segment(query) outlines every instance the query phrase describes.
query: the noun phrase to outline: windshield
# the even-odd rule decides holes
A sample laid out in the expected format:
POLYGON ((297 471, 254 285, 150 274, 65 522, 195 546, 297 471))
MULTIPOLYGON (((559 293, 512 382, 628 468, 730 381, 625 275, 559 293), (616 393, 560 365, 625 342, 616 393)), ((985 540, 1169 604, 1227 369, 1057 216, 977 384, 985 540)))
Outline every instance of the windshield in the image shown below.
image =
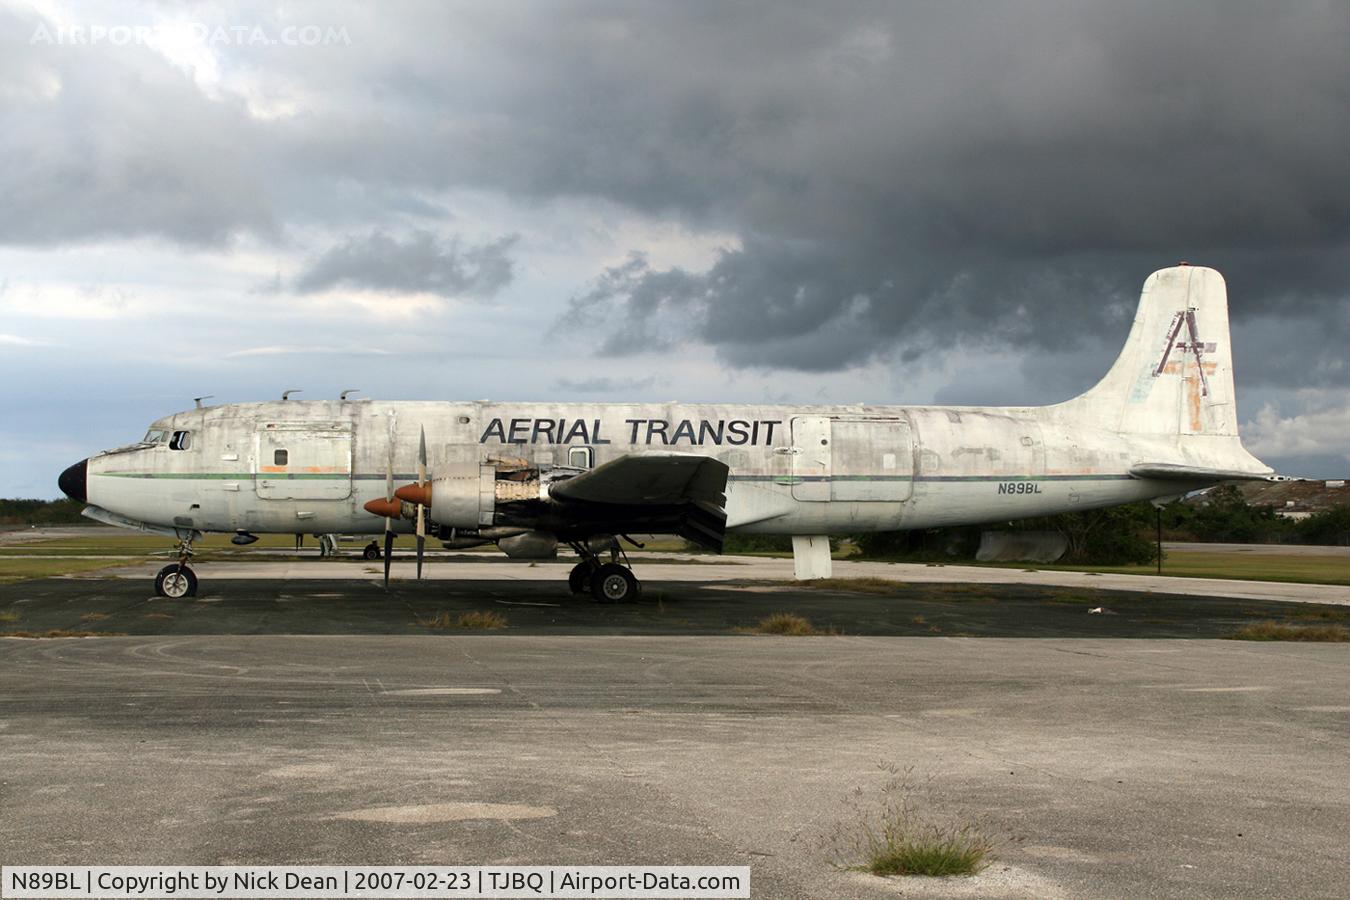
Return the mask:
POLYGON ((163 430, 151 428, 146 434, 141 443, 156 444, 160 443, 165 440, 167 432, 163 430))

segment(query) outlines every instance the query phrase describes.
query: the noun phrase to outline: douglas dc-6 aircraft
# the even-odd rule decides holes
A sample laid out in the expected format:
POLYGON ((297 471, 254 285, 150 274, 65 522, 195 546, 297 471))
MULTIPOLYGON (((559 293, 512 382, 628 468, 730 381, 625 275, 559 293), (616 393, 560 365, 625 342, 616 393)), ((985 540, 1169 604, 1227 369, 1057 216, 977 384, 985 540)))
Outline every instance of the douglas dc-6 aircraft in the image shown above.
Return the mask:
POLYGON ((61 474, 58 485, 94 520, 177 538, 180 558, 157 576, 156 592, 174 598, 193 595, 198 581, 188 564, 192 542, 206 532, 234 532, 236 543, 249 543, 257 533, 384 533, 385 581, 395 534, 416 534, 418 577, 427 534, 453 548, 494 542, 512 557, 550 557, 565 543, 580 557, 568 580, 571 589, 610 603, 635 599, 640 589, 616 538, 642 533, 675 534, 720 553, 727 531, 792 535, 797 578, 829 577, 829 533, 908 529, 1009 520, 1181 495, 1224 480, 1278 478, 1243 448, 1237 429, 1225 282, 1216 270, 1183 265, 1156 272, 1147 280, 1125 349, 1099 384, 1075 399, 1044 407, 767 406, 454 402, 284 401, 195 408, 157 420, 140 442, 82 460, 61 474))

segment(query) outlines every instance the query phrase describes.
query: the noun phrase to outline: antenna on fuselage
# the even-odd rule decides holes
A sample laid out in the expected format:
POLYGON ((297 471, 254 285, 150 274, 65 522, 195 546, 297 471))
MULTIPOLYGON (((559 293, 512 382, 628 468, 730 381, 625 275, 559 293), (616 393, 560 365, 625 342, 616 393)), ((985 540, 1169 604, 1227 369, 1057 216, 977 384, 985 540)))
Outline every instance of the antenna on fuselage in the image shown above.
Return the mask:
POLYGON ((347 400, 349 394, 360 392, 360 389, 345 389, 340 394, 340 400, 344 401, 347 400))
POLYGON ((193 398, 196 408, 200 409, 204 407, 203 401, 206 399, 212 399, 215 395, 204 395, 206 396, 197 397, 193 398))
POLYGON ((284 391, 283 391, 281 399, 284 401, 288 400, 290 395, 294 393, 304 392, 302 389, 289 389, 284 391))

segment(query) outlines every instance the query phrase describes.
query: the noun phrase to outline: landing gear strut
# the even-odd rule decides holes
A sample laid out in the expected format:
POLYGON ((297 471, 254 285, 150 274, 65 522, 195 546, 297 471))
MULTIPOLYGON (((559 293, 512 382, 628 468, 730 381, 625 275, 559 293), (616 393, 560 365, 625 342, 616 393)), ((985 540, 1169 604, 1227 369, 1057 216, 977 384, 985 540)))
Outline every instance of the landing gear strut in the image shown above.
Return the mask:
POLYGON ((624 603, 637 601, 641 593, 641 585, 627 564, 626 556, 616 540, 609 550, 610 562, 602 562, 600 557, 585 541, 574 541, 568 543, 583 560, 571 570, 568 580, 569 587, 573 594, 591 593, 599 603, 624 603), (617 562, 622 556, 624 564, 617 562))
POLYGON ((173 599, 179 599, 195 596, 198 585, 197 576, 187 564, 193 554, 191 544, 196 534, 192 534, 180 540, 178 546, 178 562, 165 566, 157 575, 155 581, 155 590, 157 595, 173 599))

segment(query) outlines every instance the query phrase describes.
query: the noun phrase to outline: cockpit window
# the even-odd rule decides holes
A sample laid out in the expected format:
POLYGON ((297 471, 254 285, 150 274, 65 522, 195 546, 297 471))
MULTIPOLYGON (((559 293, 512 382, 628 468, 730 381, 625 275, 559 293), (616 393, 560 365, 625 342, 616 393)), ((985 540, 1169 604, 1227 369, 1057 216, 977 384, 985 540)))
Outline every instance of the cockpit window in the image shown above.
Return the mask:
POLYGON ((150 444, 157 444, 163 442, 166 436, 166 432, 159 429, 150 429, 146 434, 142 442, 150 444))
POLYGON ((170 450, 186 450, 190 448, 191 444, 191 433, 187 431, 174 431, 169 443, 170 450))

